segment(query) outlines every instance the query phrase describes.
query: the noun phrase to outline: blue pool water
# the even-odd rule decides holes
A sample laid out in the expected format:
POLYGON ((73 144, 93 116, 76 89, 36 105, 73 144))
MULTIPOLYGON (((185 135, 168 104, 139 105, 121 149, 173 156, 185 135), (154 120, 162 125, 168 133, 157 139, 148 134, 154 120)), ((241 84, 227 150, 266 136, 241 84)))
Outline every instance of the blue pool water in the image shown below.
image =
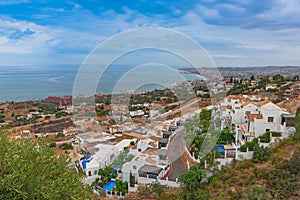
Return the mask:
POLYGON ((113 189, 116 185, 116 182, 113 180, 109 181, 106 185, 104 185, 103 189, 107 191, 109 191, 113 189))
POLYGON ((225 154, 224 146, 222 145, 216 145, 216 147, 218 151, 218 153, 222 156, 226 155, 225 154))

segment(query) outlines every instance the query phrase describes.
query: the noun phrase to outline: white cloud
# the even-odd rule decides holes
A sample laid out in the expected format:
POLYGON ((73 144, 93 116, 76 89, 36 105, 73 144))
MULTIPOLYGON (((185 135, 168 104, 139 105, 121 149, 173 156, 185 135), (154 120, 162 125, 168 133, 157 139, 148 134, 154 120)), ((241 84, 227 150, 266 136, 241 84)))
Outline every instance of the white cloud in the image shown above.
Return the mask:
POLYGON ((287 27, 300 27, 300 21, 299 23, 300 13, 300 4, 299 0, 288 0, 290 1, 282 0, 275 0, 272 5, 271 9, 259 14, 256 16, 257 20, 264 22, 267 22, 266 26, 269 25, 274 29, 281 29, 287 27))
POLYGON ((30 0, 0 0, 0 5, 6 5, 15 4, 26 3, 30 2, 30 0))
POLYGON ((299 65, 300 61, 300 57, 295 55, 300 55, 300 37, 299 33, 300 29, 294 28, 274 30, 262 29, 243 29, 238 27, 228 26, 219 26, 205 23, 195 12, 188 12, 181 20, 185 22, 182 26, 177 26, 176 30, 184 32, 202 44, 214 59, 218 66, 224 66, 228 65, 232 66, 271 65, 279 65, 290 64, 299 65))
POLYGON ((44 43, 54 37, 55 32, 48 27, 41 26, 31 23, 24 21, 13 20, 8 18, 4 19, 2 18, 0 21, 1 38, 0 53, 31 53, 37 50, 40 52, 45 50, 46 52, 47 48, 44 43), (18 31, 19 29, 20 33, 32 32, 26 36, 26 33, 18 39, 18 37, 12 38, 10 40, 10 36, 18 31))
POLYGON ((220 18, 220 16, 218 10, 211 8, 209 8, 205 6, 201 5, 197 5, 197 10, 199 13, 201 15, 208 18, 220 18))

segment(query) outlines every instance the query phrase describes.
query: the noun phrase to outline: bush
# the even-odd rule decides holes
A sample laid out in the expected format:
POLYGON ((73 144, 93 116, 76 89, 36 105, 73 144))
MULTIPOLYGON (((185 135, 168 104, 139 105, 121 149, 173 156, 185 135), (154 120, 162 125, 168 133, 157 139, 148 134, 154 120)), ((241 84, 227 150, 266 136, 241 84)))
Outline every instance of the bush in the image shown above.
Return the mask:
POLYGON ((151 187, 152 187, 153 192, 157 194, 158 196, 162 196, 160 195, 163 194, 165 189, 165 186, 160 184, 157 180, 156 182, 152 183, 151 187))
POLYGON ((151 193, 149 188, 145 185, 142 185, 138 187, 138 192, 139 190, 138 195, 140 196, 144 196, 148 197, 150 194, 151 193))
POLYGON ((272 198, 271 194, 263 187, 258 185, 252 185, 252 186, 248 188, 246 192, 242 194, 242 199, 245 200, 271 200, 272 198))
POLYGON ((240 147, 240 151, 242 152, 246 152, 247 150, 247 144, 242 145, 240 147))
POLYGON ((73 149, 73 148, 72 144, 68 143, 62 143, 64 144, 60 145, 61 148, 68 149, 73 149))
POLYGON ((281 137, 282 135, 282 133, 280 132, 270 132, 272 133, 272 137, 281 137))
POLYGON ((263 135, 259 136, 260 142, 263 143, 270 143, 270 141, 271 137, 270 139, 271 132, 267 131, 269 132, 265 132, 263 135))
POLYGON ((269 158, 270 153, 270 149, 266 147, 267 148, 263 147, 256 147, 253 155, 252 162, 257 163, 261 163, 265 161, 269 158))
POLYGON ((51 144, 50 142, 49 147, 56 147, 56 143, 54 142, 52 143, 51 144))
POLYGON ((240 146, 240 151, 242 152, 246 152, 247 148, 247 146, 249 151, 253 151, 254 150, 257 145, 258 147, 258 140, 259 139, 255 138, 250 142, 247 142, 243 145, 240 146))

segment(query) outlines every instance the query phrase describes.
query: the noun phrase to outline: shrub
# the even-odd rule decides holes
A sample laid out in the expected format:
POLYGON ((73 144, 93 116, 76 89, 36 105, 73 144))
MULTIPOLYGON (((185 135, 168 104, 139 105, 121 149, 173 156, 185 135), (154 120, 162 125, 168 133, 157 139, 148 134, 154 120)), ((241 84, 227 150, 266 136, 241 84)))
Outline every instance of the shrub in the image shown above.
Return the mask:
POLYGON ((59 146, 65 149, 73 149, 73 148, 72 144, 68 143, 64 143, 61 145, 59 146))
POLYGON ((240 151, 242 152, 246 152, 247 150, 247 144, 242 145, 240 147, 240 151))
POLYGON ((272 198, 271 194, 263 187, 258 185, 254 185, 250 187, 249 187, 246 192, 242 194, 242 199, 245 200, 271 200, 272 198))
POLYGON ((256 147, 253 155, 252 162, 257 163, 261 163, 265 161, 269 158, 270 153, 270 149, 266 147, 267 148, 263 147, 256 147))
POLYGON ((213 177, 210 182, 210 185, 214 188, 216 188, 218 186, 216 180, 216 179, 217 178, 213 177))
POLYGON ((281 137, 282 135, 282 133, 280 132, 270 132, 272 133, 272 137, 281 137))
POLYGON ((50 142, 49 147, 56 147, 56 143, 54 142, 52 143, 51 144, 50 142))
POLYGON ((270 138, 271 140, 270 135, 272 134, 268 131, 269 132, 266 132, 262 135, 258 138, 260 138, 260 142, 263 143, 270 143, 270 138))
POLYGON ((165 187, 166 186, 162 185, 157 181, 153 183, 152 183, 151 187, 152 187, 153 192, 157 194, 159 196, 161 196, 162 193, 164 193, 165 187))
POLYGON ((148 197, 150 194, 151 193, 149 188, 145 185, 141 185, 140 187, 139 185, 138 191, 139 189, 138 195, 140 196, 144 196, 148 197))

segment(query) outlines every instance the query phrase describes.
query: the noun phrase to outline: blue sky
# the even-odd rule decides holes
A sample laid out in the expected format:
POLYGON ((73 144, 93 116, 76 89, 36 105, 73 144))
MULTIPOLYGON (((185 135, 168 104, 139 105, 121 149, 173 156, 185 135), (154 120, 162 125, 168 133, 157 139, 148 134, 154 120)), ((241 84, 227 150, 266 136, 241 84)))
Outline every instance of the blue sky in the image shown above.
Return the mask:
POLYGON ((168 0, 117 0, 113 1, 103 0, 87 0, 75 1, 43 0, 39 1, 19 0, 0 0, 0 65, 30 65, 53 64, 80 64, 88 53, 99 43, 112 35, 135 28, 144 27, 161 27, 174 29, 187 35, 194 39, 206 49, 218 66, 253 66, 276 65, 300 65, 300 0, 294 0, 201 0, 182 0, 178 1, 168 0))

